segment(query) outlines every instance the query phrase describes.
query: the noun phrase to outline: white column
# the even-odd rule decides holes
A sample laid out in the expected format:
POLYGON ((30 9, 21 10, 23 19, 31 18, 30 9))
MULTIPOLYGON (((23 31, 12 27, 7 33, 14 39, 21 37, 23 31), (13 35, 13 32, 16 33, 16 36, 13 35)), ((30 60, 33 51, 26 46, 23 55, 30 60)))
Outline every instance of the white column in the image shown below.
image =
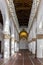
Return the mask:
POLYGON ((37 57, 39 58, 43 58, 43 39, 37 39, 37 57))
POLYGON ((36 19, 35 17, 34 22, 32 28, 32 53, 35 54, 36 48, 36 19))
POLYGON ((32 29, 29 34, 29 45, 28 48, 29 46, 29 51, 32 52, 32 29))
POLYGON ((4 58, 9 58, 10 56, 10 31, 9 26, 10 22, 9 24, 9 19, 7 19, 4 24, 4 31, 3 29, 4 35, 4 58))
POLYGON ((15 55, 14 54, 14 36, 11 36, 11 56, 15 55))
POLYGON ((10 56, 9 44, 10 42, 10 36, 9 23, 9 17, 8 8, 5 0, 0 0, 0 9, 2 13, 3 19, 3 25, 4 23, 3 32, 4 36, 3 34, 4 38, 4 58, 9 58, 10 56))
POLYGON ((37 57, 39 58, 43 58, 43 0, 41 0, 38 12, 37 17, 37 57))
POLYGON ((15 52, 14 53, 15 46, 14 42, 15 38, 14 39, 14 34, 12 34, 11 37, 11 56, 13 56, 15 52))
POLYGON ((17 30, 15 28, 15 52, 18 52, 19 50, 19 44, 18 42, 19 38, 18 40, 19 36, 17 30))
POLYGON ((30 43, 29 46, 29 51, 32 52, 32 43, 30 43))
POLYGON ((32 53, 35 54, 35 46, 36 44, 34 40, 32 43, 32 53))
POLYGON ((19 45, 17 41, 15 41, 15 52, 18 52, 19 50, 19 45))
POLYGON ((11 33, 11 45, 10 43, 11 47, 11 56, 15 55, 14 54, 14 46, 15 34, 14 35, 15 30, 14 23, 11 17, 10 19, 10 23, 11 21, 10 25, 11 33))

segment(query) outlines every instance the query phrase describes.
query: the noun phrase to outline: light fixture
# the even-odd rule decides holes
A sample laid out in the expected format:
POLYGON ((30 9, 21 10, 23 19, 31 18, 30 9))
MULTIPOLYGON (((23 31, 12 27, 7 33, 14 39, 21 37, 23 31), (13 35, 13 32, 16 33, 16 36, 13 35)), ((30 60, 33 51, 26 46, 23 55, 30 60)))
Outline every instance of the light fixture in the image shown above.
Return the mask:
POLYGON ((27 38, 28 37, 28 33, 24 30, 22 31, 21 31, 19 35, 21 40, 22 37, 23 38, 27 38))

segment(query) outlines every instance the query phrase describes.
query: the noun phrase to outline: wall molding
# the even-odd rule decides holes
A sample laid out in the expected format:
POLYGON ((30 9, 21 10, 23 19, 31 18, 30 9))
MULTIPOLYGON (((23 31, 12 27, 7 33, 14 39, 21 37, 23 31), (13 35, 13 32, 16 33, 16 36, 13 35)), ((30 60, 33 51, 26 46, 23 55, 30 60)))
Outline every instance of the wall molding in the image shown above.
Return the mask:
POLYGON ((10 34, 3 34, 3 38, 6 39, 10 39, 10 34))
POLYGON ((43 39, 43 34, 38 34, 36 35, 37 39, 43 39))

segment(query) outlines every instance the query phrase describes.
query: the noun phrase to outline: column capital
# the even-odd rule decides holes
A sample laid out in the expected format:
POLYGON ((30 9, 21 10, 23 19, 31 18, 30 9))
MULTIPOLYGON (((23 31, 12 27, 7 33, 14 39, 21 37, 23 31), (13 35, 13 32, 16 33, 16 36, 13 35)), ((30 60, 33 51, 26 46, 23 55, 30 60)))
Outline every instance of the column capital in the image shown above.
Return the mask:
POLYGON ((10 38, 12 39, 10 40, 15 41, 15 38, 13 37, 10 38))
POLYGON ((3 34, 3 38, 6 39, 10 39, 10 34, 3 34))
POLYGON ((36 41, 38 39, 36 38, 32 38, 32 41, 36 41))

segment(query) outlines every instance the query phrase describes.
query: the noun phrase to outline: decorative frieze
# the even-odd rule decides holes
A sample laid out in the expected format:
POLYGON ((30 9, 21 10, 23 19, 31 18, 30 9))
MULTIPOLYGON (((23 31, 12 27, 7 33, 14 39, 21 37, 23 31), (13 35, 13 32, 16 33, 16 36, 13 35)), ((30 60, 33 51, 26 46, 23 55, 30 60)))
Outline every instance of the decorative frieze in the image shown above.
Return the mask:
POLYGON ((8 34, 4 34, 3 37, 5 39, 10 39, 10 35, 8 34))
POLYGON ((37 34, 36 38, 37 36, 37 39, 43 39, 43 34, 37 34))

